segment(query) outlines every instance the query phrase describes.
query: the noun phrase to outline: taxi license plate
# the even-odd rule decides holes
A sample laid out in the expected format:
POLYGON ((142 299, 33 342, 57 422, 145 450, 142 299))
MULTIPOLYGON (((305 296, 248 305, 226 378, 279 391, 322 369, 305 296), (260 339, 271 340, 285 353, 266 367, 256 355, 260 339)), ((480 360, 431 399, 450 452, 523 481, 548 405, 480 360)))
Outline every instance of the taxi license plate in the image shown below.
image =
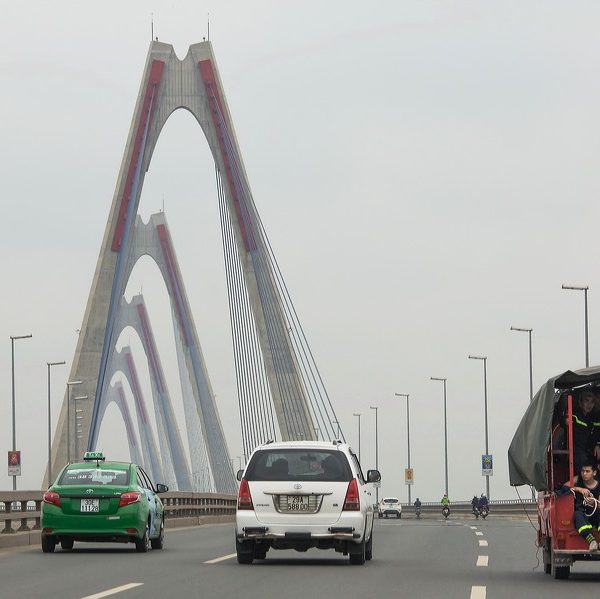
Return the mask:
POLYGON ((99 512, 99 499, 89 499, 81 499, 81 503, 80 512, 99 512))
POLYGON ((294 512, 309 511, 309 496, 296 495, 298 496, 287 496, 287 511, 294 512))

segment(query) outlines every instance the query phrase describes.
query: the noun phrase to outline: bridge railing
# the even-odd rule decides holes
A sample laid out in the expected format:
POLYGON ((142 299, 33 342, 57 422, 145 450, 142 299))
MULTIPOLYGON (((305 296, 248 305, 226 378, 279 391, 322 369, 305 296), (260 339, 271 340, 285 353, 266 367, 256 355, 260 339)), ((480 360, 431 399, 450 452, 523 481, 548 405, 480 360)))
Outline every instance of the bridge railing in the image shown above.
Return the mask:
MULTIPOLYGON (((233 518, 235 514, 237 499, 234 495, 207 493, 192 493, 175 491, 159 495, 165 507, 165 517, 167 522, 185 518, 195 520, 189 523, 199 523, 219 517, 233 518)), ((41 510, 43 491, 5 491, 0 493, 0 534, 7 534, 40 530, 41 510)))

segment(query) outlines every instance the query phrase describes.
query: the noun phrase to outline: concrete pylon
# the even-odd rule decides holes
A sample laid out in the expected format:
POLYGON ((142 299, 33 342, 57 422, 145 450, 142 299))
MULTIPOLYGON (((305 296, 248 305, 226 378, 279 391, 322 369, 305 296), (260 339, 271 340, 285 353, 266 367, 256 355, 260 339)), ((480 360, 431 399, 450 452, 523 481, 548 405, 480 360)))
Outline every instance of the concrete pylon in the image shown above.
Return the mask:
MULTIPOLYGON (((257 330, 273 403, 283 439, 296 438, 315 439, 312 417, 280 298, 276 290, 273 273, 267 269, 266 249, 251 201, 251 193, 210 42, 191 45, 184 60, 179 60, 170 44, 152 41, 150 47, 138 97, 81 329, 69 379, 82 382, 78 391, 89 396, 93 409, 85 430, 89 430, 87 449, 94 449, 98 436, 100 399, 110 383, 107 368, 110 352, 116 341, 114 333, 115 315, 126 285, 126 264, 144 179, 160 132, 171 112, 184 107, 195 116, 205 135, 221 179, 257 330)), ((53 443, 53 472, 63 466, 67 458, 66 422, 68 401, 65 395, 53 443)))

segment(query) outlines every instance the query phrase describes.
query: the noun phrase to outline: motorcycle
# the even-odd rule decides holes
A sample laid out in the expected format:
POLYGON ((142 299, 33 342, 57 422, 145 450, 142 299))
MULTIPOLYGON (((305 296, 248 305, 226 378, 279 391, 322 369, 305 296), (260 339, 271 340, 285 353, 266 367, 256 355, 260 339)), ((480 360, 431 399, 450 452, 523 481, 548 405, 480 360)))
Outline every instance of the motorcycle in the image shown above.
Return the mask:
POLYGON ((474 515, 475 515, 476 519, 479 519, 480 514, 480 510, 479 510, 478 506, 473 506, 472 510, 474 515))
POLYGON ((416 517, 417 519, 421 519, 421 509, 420 507, 416 507, 415 510, 416 517))
POLYGON ((481 506, 483 507, 478 508, 478 510, 483 519, 485 519, 489 513, 489 508, 487 505, 481 506))
POLYGON ((442 514, 447 521, 447 519, 450 514, 450 509, 448 505, 444 505, 442 509, 442 514))

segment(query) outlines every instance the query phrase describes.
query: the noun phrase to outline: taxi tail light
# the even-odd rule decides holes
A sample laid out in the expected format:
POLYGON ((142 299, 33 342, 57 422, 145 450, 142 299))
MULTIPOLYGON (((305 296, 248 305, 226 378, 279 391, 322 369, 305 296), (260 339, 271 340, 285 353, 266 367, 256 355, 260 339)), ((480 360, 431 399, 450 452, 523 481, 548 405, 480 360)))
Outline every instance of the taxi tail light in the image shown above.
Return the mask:
POLYGON ((239 490, 237 508, 240 509, 248 509, 252 510, 254 509, 251 495, 247 479, 243 478, 241 481, 239 490))
POLYGON ((357 481, 354 477, 349 483, 343 507, 343 511, 360 511, 360 502, 359 491, 357 481))
POLYGON ((118 508, 119 507, 122 507, 130 504, 135 503, 140 501, 140 492, 128 492, 121 494, 118 508))
POLYGON ((46 491, 43 496, 43 502, 50 503, 48 504, 53 504, 59 507, 61 506, 61 501, 60 496, 57 492, 51 491, 46 491))

